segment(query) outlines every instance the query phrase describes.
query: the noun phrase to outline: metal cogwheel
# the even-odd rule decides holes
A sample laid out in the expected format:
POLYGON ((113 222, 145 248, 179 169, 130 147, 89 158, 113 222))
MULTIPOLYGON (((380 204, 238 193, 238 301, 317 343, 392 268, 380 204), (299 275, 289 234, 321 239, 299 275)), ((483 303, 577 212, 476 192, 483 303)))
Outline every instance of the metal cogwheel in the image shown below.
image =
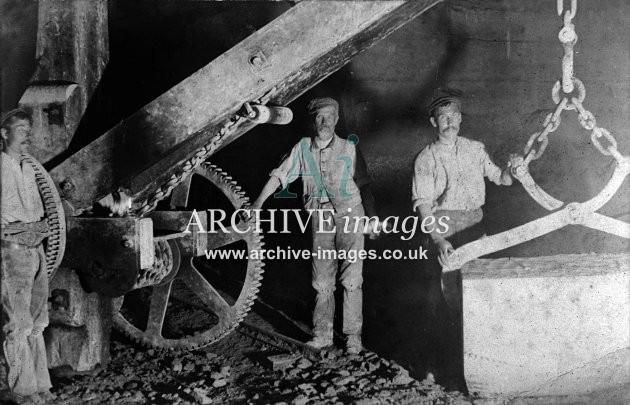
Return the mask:
MULTIPOLYGON (((220 293, 210 280, 211 267, 234 263, 223 261, 206 261, 199 265, 193 264, 193 257, 180 256, 178 247, 180 243, 170 239, 168 246, 170 250, 164 258, 171 257, 168 261, 173 268, 166 277, 155 285, 131 291, 115 307, 114 323, 116 327, 141 344, 157 348, 180 350, 198 348, 212 343, 220 339, 236 328, 253 304, 261 284, 264 263, 258 258, 248 258, 239 263, 246 267, 243 273, 240 268, 243 279, 237 283, 241 291, 230 296, 220 293), (140 314, 140 307, 147 309, 146 313, 140 314), (203 319, 210 322, 206 325, 202 323, 203 319)), ((204 178, 214 185, 226 198, 234 210, 248 205, 249 200, 232 179, 214 165, 203 164, 193 174, 204 178)), ((253 232, 253 228, 247 233, 208 233, 208 249, 217 249, 239 243, 241 250, 246 243, 246 254, 263 246, 262 235, 253 232)), ((165 261, 161 258, 165 245, 156 250, 156 263, 162 267, 165 261)))
POLYGON ((66 242, 66 226, 65 215, 61 199, 54 182, 48 173, 44 168, 36 159, 25 153, 24 160, 30 164, 35 173, 35 179, 43 202, 45 214, 49 227, 49 235, 45 240, 46 271, 50 280, 60 265, 64 255, 66 242))

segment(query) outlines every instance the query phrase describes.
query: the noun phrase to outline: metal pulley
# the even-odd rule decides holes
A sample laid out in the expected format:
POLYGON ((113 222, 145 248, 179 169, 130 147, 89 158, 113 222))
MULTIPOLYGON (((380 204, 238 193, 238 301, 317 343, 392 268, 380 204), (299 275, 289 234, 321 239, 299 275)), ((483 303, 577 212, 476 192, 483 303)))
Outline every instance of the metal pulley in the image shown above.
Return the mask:
POLYGON ((287 107, 279 106, 269 106, 257 104, 244 103, 245 117, 251 121, 258 124, 269 123, 267 124, 285 125, 291 122, 293 117, 293 111, 287 107))

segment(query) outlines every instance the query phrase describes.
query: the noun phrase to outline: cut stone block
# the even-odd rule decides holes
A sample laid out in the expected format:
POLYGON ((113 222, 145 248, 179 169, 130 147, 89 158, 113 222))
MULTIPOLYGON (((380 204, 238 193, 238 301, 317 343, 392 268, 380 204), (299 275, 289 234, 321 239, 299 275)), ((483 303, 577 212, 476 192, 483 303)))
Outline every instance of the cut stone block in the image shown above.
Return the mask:
POLYGON ((463 324, 464 344, 464 370, 469 391, 484 396, 504 395, 535 396, 581 394, 630 384, 630 254, 578 254, 530 258, 481 259, 470 262, 462 268, 463 324))

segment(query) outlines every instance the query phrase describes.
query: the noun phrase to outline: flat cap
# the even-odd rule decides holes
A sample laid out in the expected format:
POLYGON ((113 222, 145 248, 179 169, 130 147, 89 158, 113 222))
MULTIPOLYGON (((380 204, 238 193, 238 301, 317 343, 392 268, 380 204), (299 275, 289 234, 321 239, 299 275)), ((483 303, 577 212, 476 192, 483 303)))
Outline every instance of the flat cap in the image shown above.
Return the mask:
POLYGON ((12 110, 11 110, 4 113, 0 118, 0 126, 4 126, 6 121, 7 121, 12 117, 19 114, 22 114, 30 117, 30 114, 25 110, 21 108, 17 108, 12 110))
POLYGON ((432 115, 434 110, 439 106, 451 103, 456 103, 460 110, 461 110, 462 101, 461 103, 462 94, 461 91, 450 89, 438 88, 434 93, 431 102, 427 108, 428 114, 430 116, 432 115))
POLYGON ((313 114, 322 108, 331 106, 334 107, 337 112, 339 111, 339 105, 337 101, 332 98, 328 97, 324 97, 322 98, 315 98, 310 101, 307 108, 309 114, 313 114))

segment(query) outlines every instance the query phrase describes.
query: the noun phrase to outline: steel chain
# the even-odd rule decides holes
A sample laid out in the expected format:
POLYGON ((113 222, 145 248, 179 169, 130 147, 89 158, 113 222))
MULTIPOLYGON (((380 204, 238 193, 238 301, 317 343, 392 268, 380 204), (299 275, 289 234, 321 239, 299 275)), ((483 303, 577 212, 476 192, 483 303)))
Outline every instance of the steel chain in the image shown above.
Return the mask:
POLYGON ((571 0, 571 9, 565 12, 564 7, 564 0, 557 0, 557 9, 558 15, 562 16, 564 12, 564 24, 558 35, 558 37, 564 48, 564 54, 562 64, 562 80, 555 83, 552 89, 552 98, 557 106, 554 112, 546 117, 543 131, 532 134, 529 139, 524 149, 524 165, 526 166, 532 161, 540 158, 548 145, 548 135, 557 129, 561 121, 560 113, 564 110, 576 110, 580 124, 585 129, 591 132, 591 140, 593 144, 603 155, 613 156, 620 165, 624 157, 618 152, 616 139, 606 128, 598 127, 595 116, 582 105, 586 97, 586 90, 583 82, 574 76, 573 63, 574 46, 578 39, 572 19, 575 17, 577 9, 577 0, 571 0), (571 97, 570 102, 567 96, 561 98, 560 93, 561 87, 565 94, 572 93, 577 86, 578 93, 577 97, 571 97), (608 141, 609 145, 605 148, 599 140, 603 137, 608 141), (535 151, 533 146, 536 141, 541 144, 535 151))
POLYGON ((561 112, 565 109, 568 102, 568 98, 563 98, 558 104, 554 112, 548 114, 543 125, 544 125, 543 131, 534 133, 529 139, 525 147, 524 154, 526 156, 524 164, 528 164, 532 161, 540 158, 548 145, 548 134, 555 131, 559 126, 561 122, 561 112), (541 143, 536 151, 532 150, 536 140, 541 143))
MULTIPOLYGON (((132 210, 135 215, 140 217, 156 208, 157 204, 169 196, 174 188, 180 184, 190 176, 218 147, 223 139, 238 127, 246 119, 238 114, 234 114, 215 134, 209 143, 201 148, 190 158, 181 163, 182 168, 181 172, 172 174, 168 181, 160 187, 151 195, 139 204, 137 209, 132 210)), ((276 89, 273 88, 255 102, 263 105, 267 104, 271 95, 276 89)))
POLYGON ((596 117, 588 110, 587 110, 579 100, 573 99, 572 102, 575 106, 579 115, 578 114, 578 119, 582 127, 591 132, 591 140, 594 146, 603 154, 607 156, 613 156, 618 163, 621 163, 622 159, 622 155, 618 151, 617 146, 617 142, 613 135, 607 129, 597 126, 596 117), (609 146, 605 148, 601 144, 600 139, 603 136, 609 142, 609 146))
MULTIPOLYGON (((572 82, 578 89, 578 95, 577 100, 580 102, 584 102, 586 95, 586 90, 584 85, 582 81, 575 77, 573 77, 572 82)), ((558 104, 560 101, 560 96, 559 92, 561 87, 560 81, 557 81, 554 85, 552 89, 552 98, 555 104, 558 104)), ((577 108, 572 104, 574 103, 570 103, 566 105, 565 109, 570 110, 574 110, 577 108)), ((570 99, 573 100, 574 98, 570 99)))
MULTIPOLYGON (((577 0, 571 0, 571 4, 570 17, 572 19, 575 17, 577 9, 577 0)), ((564 0, 557 0, 557 12, 559 16, 561 16, 563 11, 564 5, 564 0)))

